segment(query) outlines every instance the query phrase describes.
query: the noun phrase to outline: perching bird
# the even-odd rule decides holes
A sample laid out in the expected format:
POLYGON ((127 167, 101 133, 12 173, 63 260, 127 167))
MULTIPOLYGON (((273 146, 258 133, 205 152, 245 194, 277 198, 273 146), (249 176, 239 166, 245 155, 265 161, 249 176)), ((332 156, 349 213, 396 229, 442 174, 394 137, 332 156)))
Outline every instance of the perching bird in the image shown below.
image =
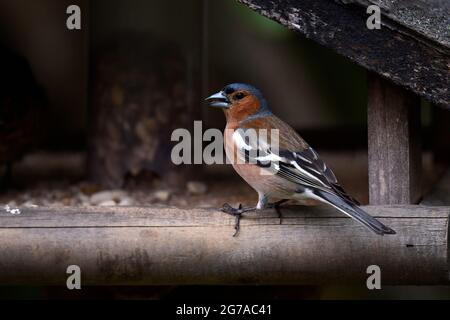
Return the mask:
POLYGON ((226 155, 239 175, 258 193, 258 202, 255 208, 233 208, 226 203, 222 210, 236 217, 236 235, 239 229, 239 223, 242 213, 268 207, 276 207, 280 204, 289 200, 293 200, 302 203, 310 201, 316 201, 328 204, 352 218, 358 221, 379 235, 390 234, 395 234, 394 230, 384 225, 361 209, 358 202, 347 194, 339 184, 331 169, 320 159, 318 155, 291 127, 273 114, 261 93, 254 87, 246 84, 234 83, 227 86, 217 93, 212 95, 206 99, 211 107, 223 108, 227 122, 224 137, 226 155), (278 201, 271 204, 267 202, 269 198, 278 201))

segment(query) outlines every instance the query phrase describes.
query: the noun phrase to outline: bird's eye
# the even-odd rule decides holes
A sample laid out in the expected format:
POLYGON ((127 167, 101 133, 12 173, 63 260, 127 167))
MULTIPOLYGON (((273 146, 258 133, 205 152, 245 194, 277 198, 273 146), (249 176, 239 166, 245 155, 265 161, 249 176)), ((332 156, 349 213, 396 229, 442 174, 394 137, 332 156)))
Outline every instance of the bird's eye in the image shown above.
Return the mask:
POLYGON ((241 92, 239 92, 235 94, 234 97, 236 100, 239 100, 245 97, 245 93, 241 92))

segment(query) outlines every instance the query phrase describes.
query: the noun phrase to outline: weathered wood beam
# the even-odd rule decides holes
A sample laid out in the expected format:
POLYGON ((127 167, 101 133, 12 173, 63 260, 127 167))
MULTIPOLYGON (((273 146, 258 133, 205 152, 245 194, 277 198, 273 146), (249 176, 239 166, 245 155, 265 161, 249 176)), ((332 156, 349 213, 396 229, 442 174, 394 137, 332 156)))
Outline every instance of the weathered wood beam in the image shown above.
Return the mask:
POLYGON ((354 3, 366 8, 371 5, 376 5, 381 8, 383 17, 389 18, 384 24, 390 24, 390 28, 396 29, 401 31, 403 26, 410 33, 414 30, 421 38, 449 47, 450 45, 450 34, 448 31, 448 25, 450 18, 448 14, 450 11, 450 2, 439 0, 349 0, 334 0, 347 3, 354 3))
POLYGON ((448 25, 449 17, 445 13, 448 6, 444 1, 434 1, 423 10, 423 1, 401 1, 307 0, 298 1, 294 0, 275 1, 271 0, 238 0, 264 16, 276 21, 318 43, 332 49, 367 69, 416 93, 435 103, 450 109, 450 78, 448 74, 448 67, 450 63, 450 51, 448 31, 448 25), (366 12, 367 5, 373 2, 380 4, 382 12, 380 30, 371 30, 366 27, 366 22, 369 16, 366 12), (420 23, 408 23, 411 15, 421 17, 420 23), (427 17, 427 12, 435 14, 441 12, 442 19, 437 19, 432 16, 427 17), (444 33, 432 36, 428 34, 442 29, 444 33), (439 20, 441 28, 433 27, 439 20), (393 3, 394 8, 389 12, 389 6, 393 3), (443 6, 444 11, 440 11, 439 5, 443 6))
POLYGON ((369 171, 369 202, 374 205, 389 204, 402 204, 417 203, 421 196, 421 177, 422 165, 421 142, 420 99, 416 96, 376 75, 370 74, 368 81, 368 149, 369 171))
POLYGON ((366 284, 368 266, 375 264, 381 268, 382 285, 393 284, 448 284, 448 226, 450 207, 396 206, 364 207, 370 213, 397 231, 397 235, 387 236, 375 235, 354 221, 327 207, 309 208, 301 207, 283 209, 283 221, 282 225, 273 210, 247 215, 242 221, 240 234, 233 239, 234 218, 214 209, 184 209, 157 207, 142 208, 106 207, 62 208, 24 208, 20 214, 14 215, 5 211, 0 212, 0 285, 39 284, 65 286, 68 266, 74 264, 81 268, 82 285, 241 284, 366 284))

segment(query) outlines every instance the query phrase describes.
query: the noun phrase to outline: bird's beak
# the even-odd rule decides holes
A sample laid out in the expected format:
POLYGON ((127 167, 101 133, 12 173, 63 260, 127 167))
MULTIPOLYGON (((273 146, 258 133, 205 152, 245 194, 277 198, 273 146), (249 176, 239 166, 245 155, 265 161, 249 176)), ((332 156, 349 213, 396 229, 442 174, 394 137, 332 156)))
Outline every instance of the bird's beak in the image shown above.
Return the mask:
POLYGON ((209 106, 213 107, 222 108, 229 108, 231 103, 230 102, 222 90, 212 95, 204 100, 209 102, 209 106))

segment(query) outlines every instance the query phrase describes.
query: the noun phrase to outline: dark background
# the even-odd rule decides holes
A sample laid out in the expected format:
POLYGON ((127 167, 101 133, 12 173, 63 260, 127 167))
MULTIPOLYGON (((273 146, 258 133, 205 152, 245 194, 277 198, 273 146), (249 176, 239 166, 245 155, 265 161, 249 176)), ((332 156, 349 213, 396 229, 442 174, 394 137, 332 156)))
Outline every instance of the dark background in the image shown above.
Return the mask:
MULTIPOLYGON (((65 163, 76 168, 78 179, 86 179, 87 175, 85 154, 90 138, 93 84, 93 58, 109 44, 132 35, 138 35, 139 41, 150 46, 163 42, 173 46, 186 63, 184 76, 187 83, 199 83, 193 99, 197 118, 203 118, 206 127, 224 128, 223 114, 207 109, 202 102, 203 98, 232 82, 247 82, 261 89, 275 113, 295 128, 319 151, 341 151, 346 153, 356 168, 356 175, 347 173, 348 157, 336 161, 338 176, 346 176, 344 185, 358 193, 363 202, 367 202, 366 71, 331 51, 323 48, 262 17, 236 2, 224 0, 205 1, 195 0, 189 1, 99 0, 95 1, 79 0, 0 0, 0 44, 16 55, 23 57, 30 67, 36 84, 45 94, 45 118, 41 129, 46 132, 46 137, 35 150, 50 152, 75 152, 66 154, 65 163), (82 31, 69 31, 66 27, 66 7, 71 4, 79 4, 82 10, 82 31)), ((203 297, 214 295, 220 298, 255 296, 259 298, 352 298, 357 297, 412 298, 449 297, 448 288, 423 288, 419 290, 406 287, 389 288, 381 293, 369 292, 363 288, 273 287, 241 288, 232 287, 126 288, 87 288, 80 293, 72 294, 60 288, 0 288, 0 298, 100 298, 182 298, 193 295, 203 297)), ((422 119, 425 137, 429 134, 433 109, 424 101, 422 119)), ((424 139, 425 148, 429 148, 429 140, 424 139)))

